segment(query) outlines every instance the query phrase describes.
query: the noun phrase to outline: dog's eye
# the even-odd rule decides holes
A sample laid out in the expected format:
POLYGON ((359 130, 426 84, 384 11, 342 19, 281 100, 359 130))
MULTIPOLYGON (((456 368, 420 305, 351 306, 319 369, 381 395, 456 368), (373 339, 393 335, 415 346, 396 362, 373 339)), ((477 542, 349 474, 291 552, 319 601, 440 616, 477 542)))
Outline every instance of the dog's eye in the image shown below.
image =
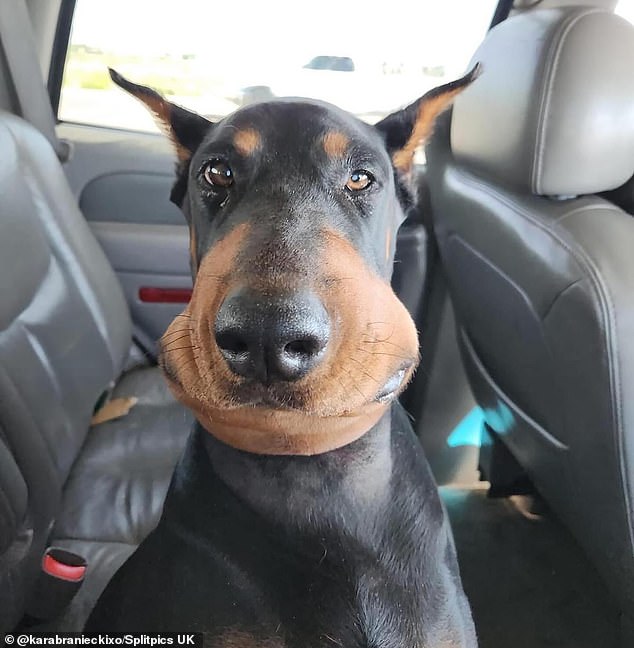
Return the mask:
POLYGON ((352 172, 349 177, 345 187, 351 191, 360 191, 369 187, 374 180, 373 176, 367 171, 359 169, 352 172))
POLYGON ((225 163, 220 160, 213 160, 206 165, 203 171, 204 180, 209 184, 215 186, 226 188, 230 187, 233 183, 233 173, 230 167, 225 163))

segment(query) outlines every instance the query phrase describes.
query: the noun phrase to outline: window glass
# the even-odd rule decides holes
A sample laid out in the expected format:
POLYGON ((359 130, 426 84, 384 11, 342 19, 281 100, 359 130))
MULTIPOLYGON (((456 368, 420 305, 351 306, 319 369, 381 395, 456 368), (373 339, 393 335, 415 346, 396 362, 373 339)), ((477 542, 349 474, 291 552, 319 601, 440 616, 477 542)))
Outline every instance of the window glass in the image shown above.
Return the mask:
POLYGON ((627 19, 630 23, 634 24, 634 0, 619 0, 615 9, 615 13, 627 19))
POLYGON ((330 0, 309 3, 274 0, 245 0, 233 3, 215 3, 208 0, 77 0, 63 81, 59 112, 60 120, 139 130, 156 131, 153 120, 142 107, 110 82, 106 67, 113 67, 133 81, 153 87, 174 101, 215 120, 245 104, 276 96, 306 96, 329 101, 371 122, 411 101, 430 88, 461 75, 485 33, 497 0, 405 0, 353 2, 330 0))

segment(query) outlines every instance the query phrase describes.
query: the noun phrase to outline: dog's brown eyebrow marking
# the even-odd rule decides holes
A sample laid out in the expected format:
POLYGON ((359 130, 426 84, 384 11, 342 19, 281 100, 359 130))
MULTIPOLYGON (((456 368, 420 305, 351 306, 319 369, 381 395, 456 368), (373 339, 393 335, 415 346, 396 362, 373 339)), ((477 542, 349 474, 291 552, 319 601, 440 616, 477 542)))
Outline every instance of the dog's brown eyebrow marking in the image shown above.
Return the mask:
POLYGON ((322 143, 324 150, 328 156, 332 158, 344 156, 350 143, 349 137, 344 133, 340 131, 330 130, 323 137, 322 143))
POLYGON ((252 128, 238 129, 234 134, 233 143, 238 153, 243 156, 248 156, 254 153, 254 152, 261 144, 261 136, 259 132, 252 128))

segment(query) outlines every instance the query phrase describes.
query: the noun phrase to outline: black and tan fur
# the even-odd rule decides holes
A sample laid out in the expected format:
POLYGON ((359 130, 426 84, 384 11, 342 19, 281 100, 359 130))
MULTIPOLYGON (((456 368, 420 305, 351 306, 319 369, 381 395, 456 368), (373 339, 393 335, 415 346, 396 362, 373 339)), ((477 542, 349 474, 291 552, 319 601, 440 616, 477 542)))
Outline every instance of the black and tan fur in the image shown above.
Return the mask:
POLYGON ((191 231, 191 263, 195 284, 191 302, 162 338, 162 366, 174 394, 194 412, 198 421, 173 479, 159 526, 121 569, 103 595, 88 624, 91 630, 204 631, 208 645, 226 648, 258 646, 274 648, 437 648, 477 646, 470 612, 462 590, 451 534, 436 488, 420 446, 396 397, 408 382, 418 360, 417 331, 406 310, 389 286, 396 234, 412 199, 411 174, 414 150, 430 133, 436 116, 476 77, 477 68, 463 78, 433 91, 372 127, 331 105, 305 100, 276 100, 245 107, 215 124, 169 103, 155 93, 112 72, 113 80, 149 106, 175 143, 179 160, 172 199, 182 208, 191 231), (243 370, 230 359, 241 352, 220 339, 219 324, 232 300, 250 308, 246 326, 285 330, 297 324, 317 330, 323 342, 307 368, 288 380, 273 372, 266 359, 243 370))

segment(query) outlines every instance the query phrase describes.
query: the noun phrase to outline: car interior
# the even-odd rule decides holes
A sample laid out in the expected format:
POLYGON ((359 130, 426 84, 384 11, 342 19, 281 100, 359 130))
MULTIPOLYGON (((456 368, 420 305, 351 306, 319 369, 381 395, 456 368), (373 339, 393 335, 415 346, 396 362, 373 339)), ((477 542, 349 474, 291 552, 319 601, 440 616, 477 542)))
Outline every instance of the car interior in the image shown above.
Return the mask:
MULTIPOLYGON (((175 158, 169 142, 133 100, 106 82, 108 65, 118 65, 136 81, 176 95, 174 99, 217 119, 248 102, 273 97, 281 74, 297 80, 298 95, 311 83, 318 98, 340 104, 377 75, 384 81, 359 117, 372 121, 480 62, 483 74, 439 120, 431 140, 417 158, 418 197, 399 233, 392 285, 417 323, 422 363, 402 398, 438 483, 453 527, 462 576, 482 648, 634 647, 634 39, 634 0, 526 0, 423 2, 427 24, 412 22, 405 47, 398 32, 410 5, 391 9, 380 2, 360 20, 391 35, 368 46, 377 58, 343 48, 345 29, 328 44, 322 31, 297 52, 297 64, 284 52, 306 37, 306 26, 258 64, 271 78, 250 73, 254 57, 222 66, 224 77, 194 92, 188 81, 217 74, 199 52, 230 58, 223 44, 191 43, 206 36, 203 25, 184 37, 174 15, 182 12, 187 26, 200 0, 172 3, 77 0, 1 0, 0 5, 0 585, 0 632, 80 631, 109 579, 157 524, 170 478, 190 432, 194 416, 171 395, 157 364, 157 341, 191 296, 187 227, 180 211, 169 201, 175 158), (51 550, 85 571, 80 580, 56 579, 42 567, 51 550), (95 413, 114 399, 131 399, 124 411, 94 420, 95 413), (170 28, 179 47, 165 44, 170 28), (128 36, 136 49, 122 50, 128 36)), ((268 28, 273 16, 253 3, 250 21, 268 28)), ((307 19, 299 7, 279 30, 292 31, 307 19)))

